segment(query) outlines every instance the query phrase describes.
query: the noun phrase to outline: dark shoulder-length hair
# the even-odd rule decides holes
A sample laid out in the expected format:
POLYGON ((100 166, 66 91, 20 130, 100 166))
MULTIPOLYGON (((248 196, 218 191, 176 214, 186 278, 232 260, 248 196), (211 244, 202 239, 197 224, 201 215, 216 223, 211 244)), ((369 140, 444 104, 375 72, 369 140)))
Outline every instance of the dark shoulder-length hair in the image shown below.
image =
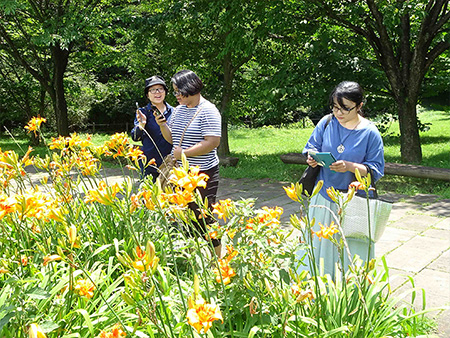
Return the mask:
POLYGON ((171 82, 177 87, 181 94, 181 95, 185 97, 194 95, 200 93, 204 86, 201 80, 193 71, 189 70, 183 70, 178 72, 172 77, 171 82))
POLYGON ((340 107, 345 107, 343 100, 344 98, 353 102, 357 105, 364 101, 364 94, 363 90, 360 85, 356 82, 350 81, 343 81, 336 86, 330 95, 329 99, 329 103, 332 108, 335 98, 338 103, 340 107))

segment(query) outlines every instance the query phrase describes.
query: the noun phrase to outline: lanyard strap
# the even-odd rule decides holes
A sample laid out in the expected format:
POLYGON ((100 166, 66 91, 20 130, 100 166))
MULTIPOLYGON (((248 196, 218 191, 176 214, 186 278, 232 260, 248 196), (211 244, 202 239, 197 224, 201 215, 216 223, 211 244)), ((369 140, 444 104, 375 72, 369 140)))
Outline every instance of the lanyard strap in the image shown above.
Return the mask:
MULTIPOLYGON (((179 142, 178 147, 181 147, 182 141, 184 138, 186 132, 188 128, 193 121, 202 109, 200 106, 192 118, 186 126, 182 134, 179 142)), ((175 121, 175 118, 174 119, 175 121)))

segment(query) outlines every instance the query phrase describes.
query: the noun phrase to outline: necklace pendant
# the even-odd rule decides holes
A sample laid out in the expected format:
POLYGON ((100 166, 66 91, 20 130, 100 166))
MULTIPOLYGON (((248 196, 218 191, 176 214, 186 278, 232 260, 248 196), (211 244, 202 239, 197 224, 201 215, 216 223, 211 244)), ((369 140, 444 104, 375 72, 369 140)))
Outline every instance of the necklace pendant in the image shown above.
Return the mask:
POLYGON ((345 148, 341 143, 337 148, 338 153, 343 153, 345 149, 345 148))

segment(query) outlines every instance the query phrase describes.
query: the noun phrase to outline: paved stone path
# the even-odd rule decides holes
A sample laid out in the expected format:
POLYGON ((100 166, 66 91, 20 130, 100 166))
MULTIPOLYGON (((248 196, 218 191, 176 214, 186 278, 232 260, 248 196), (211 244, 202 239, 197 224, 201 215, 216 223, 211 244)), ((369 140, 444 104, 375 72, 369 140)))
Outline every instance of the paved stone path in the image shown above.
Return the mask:
MULTIPOLYGON (((385 256, 390 272, 391 287, 397 294, 412 288, 408 276, 413 277, 416 288, 425 290, 426 302, 426 308, 444 307, 443 310, 428 314, 438 322, 438 328, 437 337, 450 338, 450 200, 439 200, 439 196, 431 195, 417 195, 413 197, 396 194, 383 195, 394 202, 388 225, 381 239, 376 243, 375 252, 377 257, 385 256)), ((288 182, 271 183, 267 180, 232 179, 220 178, 218 199, 231 198, 235 200, 242 198, 257 198, 256 206, 283 207, 284 213, 281 219, 283 225, 288 226, 290 214, 299 212, 299 203, 295 202, 288 198, 284 191, 283 186, 291 186, 288 182)), ((422 294, 417 292, 415 306, 418 310, 422 308, 422 294)))
MULTIPOLYGON (((398 293, 412 288, 407 276, 413 277, 416 288, 425 290, 426 302, 426 308, 433 308, 438 307, 444 309, 428 314, 438 322, 438 331, 434 337, 450 338, 450 200, 439 200, 439 196, 431 195, 417 195, 413 197, 396 194, 383 195, 394 202, 388 225, 382 237, 376 244, 375 250, 377 258, 385 255, 390 272, 391 288, 398 293)), ((291 185, 287 182, 272 183, 267 180, 234 179, 220 178, 218 199, 230 198, 236 200, 243 198, 256 198, 256 207, 267 206, 271 207, 278 206, 284 208, 284 213, 280 220, 284 226, 289 226, 290 214, 299 212, 299 204, 288 198, 282 187, 291 185)), ((103 174, 109 184, 123 180, 122 171, 115 169, 104 169, 103 174)), ((418 310, 422 308, 422 294, 417 292, 416 300, 414 304, 418 310)), ((38 183, 43 173, 35 173, 30 176, 34 182, 38 183)))

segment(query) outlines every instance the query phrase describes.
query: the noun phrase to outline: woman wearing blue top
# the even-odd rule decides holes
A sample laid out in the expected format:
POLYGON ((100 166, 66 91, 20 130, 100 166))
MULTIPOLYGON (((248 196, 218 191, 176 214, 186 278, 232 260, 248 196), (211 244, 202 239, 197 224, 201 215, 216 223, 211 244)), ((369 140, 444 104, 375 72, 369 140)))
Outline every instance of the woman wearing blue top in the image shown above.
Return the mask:
MULTIPOLYGON (((166 140, 173 144, 172 155, 180 162, 183 152, 192 166, 200 166, 200 172, 209 176, 206 188, 197 188, 203 199, 207 197, 210 208, 216 200, 219 181, 219 161, 216 148, 220 145, 221 131, 221 116, 216 106, 201 95, 203 84, 200 78, 192 70, 183 70, 176 73, 171 79, 175 97, 179 104, 174 111, 172 119, 168 124, 163 118, 157 117, 157 121, 166 140)), ((192 202, 189 206, 199 220, 195 225, 195 229, 190 229, 193 235, 199 234, 206 238, 207 230, 205 224, 212 224, 215 220, 211 217, 201 218, 198 206, 192 202)), ((216 238, 211 240, 217 256, 221 257, 221 240, 216 238)))
POLYGON ((145 86, 144 93, 146 98, 150 101, 146 107, 138 108, 136 112, 136 116, 131 134, 133 141, 142 141, 142 150, 147 159, 147 163, 145 164, 140 161, 141 173, 143 177, 151 174, 154 183, 159 174, 157 169, 161 164, 163 158, 171 152, 173 145, 166 141, 162 135, 160 128, 155 119, 154 114, 161 114, 167 121, 172 116, 173 108, 165 100, 167 92, 167 87, 163 78, 155 75, 145 80, 145 86), (146 165, 155 158, 156 164, 150 165, 146 165))
MULTIPOLYGON (((362 116, 362 110, 364 98, 362 89, 357 82, 344 81, 337 85, 330 96, 330 107, 332 111, 331 121, 328 115, 323 117, 316 126, 303 151, 305 156, 309 150, 321 152, 331 152, 337 160, 328 168, 321 168, 317 180, 323 180, 323 186, 319 193, 311 199, 310 205, 322 205, 337 213, 337 206, 326 193, 326 189, 332 186, 336 189, 347 191, 349 184, 355 180, 354 170, 358 169, 362 176, 368 175, 367 165, 372 171, 372 180, 376 181, 384 175, 384 153, 381 135, 374 124, 362 116)), ((335 246, 328 240, 320 240, 314 236, 313 244, 316 262, 319 266, 319 259, 324 258, 324 272, 334 277, 336 264, 339 260, 339 255, 335 246)), ((368 257, 369 240, 347 238, 350 251, 352 256, 357 255, 365 261, 374 257, 373 243, 368 257)), ((333 220, 332 215, 326 208, 310 207, 309 212, 310 219, 315 218, 314 232, 320 230, 319 223, 329 226, 333 220)), ((306 162, 312 167, 317 167, 317 162, 309 155, 306 162)), ((344 259, 344 270, 347 271, 349 263, 346 253, 344 259)), ((305 254, 302 250, 297 253, 300 257, 305 254)))

